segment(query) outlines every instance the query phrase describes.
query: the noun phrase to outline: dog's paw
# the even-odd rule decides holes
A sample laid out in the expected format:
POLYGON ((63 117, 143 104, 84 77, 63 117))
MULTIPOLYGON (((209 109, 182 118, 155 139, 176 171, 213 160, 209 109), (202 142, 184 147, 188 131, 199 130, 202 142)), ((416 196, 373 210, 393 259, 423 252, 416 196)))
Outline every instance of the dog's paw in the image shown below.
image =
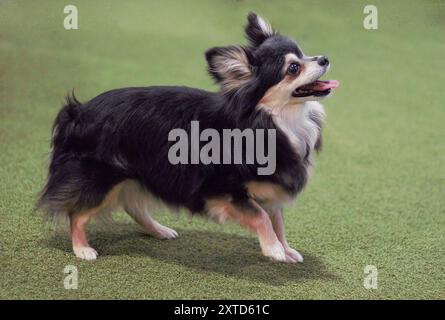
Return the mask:
POLYGON ((155 231, 150 233, 155 238, 164 240, 173 239, 178 237, 178 233, 175 230, 162 225, 158 225, 155 231))
POLYGON ((76 257, 86 260, 96 260, 98 255, 97 251, 94 249, 90 247, 75 247, 74 246, 73 251, 76 257))
POLYGON ((291 263, 295 263, 299 262, 299 263, 303 262, 303 256, 297 251, 296 250, 289 247, 285 247, 287 248, 284 248, 286 256, 286 261, 291 263))
POLYGON ((262 252, 264 256, 268 257, 275 261, 279 261, 284 262, 286 261, 286 255, 283 246, 279 242, 272 245, 265 246, 262 248, 262 252))

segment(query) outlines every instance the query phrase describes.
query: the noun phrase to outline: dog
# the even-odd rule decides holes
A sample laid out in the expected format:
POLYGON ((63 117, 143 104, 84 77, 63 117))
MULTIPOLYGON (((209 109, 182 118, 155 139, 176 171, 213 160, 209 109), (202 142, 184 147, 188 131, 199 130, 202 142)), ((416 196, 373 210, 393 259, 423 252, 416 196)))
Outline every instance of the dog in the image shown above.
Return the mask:
POLYGON ((331 67, 327 56, 306 56, 296 42, 276 32, 263 18, 252 12, 248 14, 245 32, 248 44, 212 48, 205 53, 209 73, 219 87, 218 93, 185 87, 163 86, 122 88, 103 93, 85 103, 80 103, 72 93, 56 117, 52 130, 51 151, 48 178, 36 206, 50 217, 69 220, 74 255, 82 259, 95 260, 99 254, 89 245, 85 231, 89 220, 122 207, 149 235, 161 239, 172 239, 178 237, 178 232, 155 221, 151 214, 160 204, 173 211, 186 210, 192 214, 206 216, 220 222, 234 221, 257 235, 263 255, 273 260, 291 263, 302 262, 303 256, 288 244, 285 235, 283 216, 283 207, 294 200, 308 182, 313 164, 314 153, 322 148, 321 131, 325 116, 324 108, 318 101, 328 96, 340 83, 335 80, 319 80, 331 67), (218 132, 228 129, 274 131, 273 150, 277 155, 273 173, 260 175, 257 170, 261 165, 258 160, 248 163, 179 163, 173 164, 167 159, 175 142, 168 139, 171 130, 179 129, 190 133, 192 121, 198 121, 202 129, 212 129, 218 132))

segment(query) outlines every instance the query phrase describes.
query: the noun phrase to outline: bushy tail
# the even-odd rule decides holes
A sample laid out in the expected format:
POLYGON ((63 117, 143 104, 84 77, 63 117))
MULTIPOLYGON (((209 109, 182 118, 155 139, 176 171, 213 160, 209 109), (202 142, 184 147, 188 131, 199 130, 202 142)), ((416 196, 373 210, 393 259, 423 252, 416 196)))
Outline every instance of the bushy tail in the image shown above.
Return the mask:
POLYGON ((65 149, 67 146, 67 142, 73 133, 74 127, 74 123, 78 116, 79 110, 82 104, 77 100, 73 92, 67 95, 66 99, 66 103, 59 112, 55 120, 52 128, 51 149, 49 171, 46 184, 41 192, 34 210, 39 210, 46 214, 48 218, 56 218, 57 221, 62 215, 65 219, 68 215, 67 209, 74 200, 72 192, 67 192, 65 179, 69 177, 63 176, 63 170, 60 170, 60 166, 64 166, 64 162, 69 159, 61 161, 60 156, 64 157, 65 149))
POLYGON ((59 112, 53 124, 52 131, 51 147, 53 148, 52 152, 54 152, 54 146, 62 145, 64 141, 71 136, 72 131, 74 127, 74 121, 78 117, 79 109, 82 104, 77 100, 73 91, 70 96, 70 93, 66 97, 66 103, 59 112))

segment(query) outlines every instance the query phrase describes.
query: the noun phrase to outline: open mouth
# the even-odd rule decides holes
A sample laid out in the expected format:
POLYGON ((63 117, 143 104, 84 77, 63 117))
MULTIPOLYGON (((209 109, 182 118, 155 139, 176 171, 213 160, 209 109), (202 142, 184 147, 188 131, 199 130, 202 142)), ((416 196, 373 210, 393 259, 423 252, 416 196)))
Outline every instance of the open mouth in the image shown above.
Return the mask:
POLYGON ((340 84, 340 82, 336 80, 316 80, 316 81, 300 87, 296 89, 292 92, 292 97, 302 97, 315 96, 319 97, 326 96, 331 92, 331 89, 337 88, 340 84))

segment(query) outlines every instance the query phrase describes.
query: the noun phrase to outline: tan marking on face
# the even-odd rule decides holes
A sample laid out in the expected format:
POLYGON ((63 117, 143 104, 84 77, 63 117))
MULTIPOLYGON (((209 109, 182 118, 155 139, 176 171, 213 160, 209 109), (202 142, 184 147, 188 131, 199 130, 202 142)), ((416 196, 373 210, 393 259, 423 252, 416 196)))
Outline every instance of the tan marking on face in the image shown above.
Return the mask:
POLYGON ((284 105, 290 100, 289 93, 289 87, 292 81, 287 75, 281 82, 274 86, 268 89, 264 95, 259 102, 259 106, 264 106, 276 107, 284 105))
POLYGON ((283 66, 282 74, 284 74, 283 80, 277 84, 267 90, 265 94, 259 102, 259 108, 266 106, 273 109, 282 107, 282 106, 287 104, 290 100, 292 91, 297 87, 295 83, 299 77, 304 71, 304 65, 300 63, 300 60, 295 54, 290 53, 285 56, 285 62, 283 66), (302 68, 299 74, 295 75, 291 75, 287 73, 288 66, 294 62, 299 62, 302 68))
POLYGON ((273 114, 275 113, 279 113, 281 109, 287 105, 294 104, 294 105, 308 101, 315 101, 321 99, 313 96, 305 97, 293 97, 292 92, 297 88, 312 82, 318 79, 326 72, 325 68, 319 66, 316 60, 314 57, 306 56, 300 59, 294 53, 290 53, 285 56, 285 62, 283 66, 283 79, 277 84, 267 90, 265 94, 260 100, 257 107, 273 114), (300 71, 298 74, 294 75, 287 74, 288 67, 293 62, 300 63, 300 71))

